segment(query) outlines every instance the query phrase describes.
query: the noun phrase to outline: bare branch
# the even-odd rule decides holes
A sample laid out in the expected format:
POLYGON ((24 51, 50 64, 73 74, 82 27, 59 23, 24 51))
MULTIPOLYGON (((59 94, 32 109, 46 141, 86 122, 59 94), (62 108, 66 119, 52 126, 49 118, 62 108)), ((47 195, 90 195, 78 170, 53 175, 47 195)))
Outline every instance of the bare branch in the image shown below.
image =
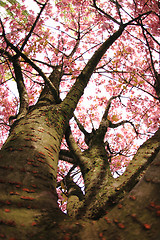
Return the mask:
POLYGON ((43 4, 36 0, 34 0, 37 4, 43 6, 43 4))
POLYGON ((27 91, 25 86, 24 83, 21 67, 19 62, 18 59, 17 55, 16 54, 13 58, 12 55, 10 53, 2 49, 0 49, 0 53, 6 55, 8 57, 9 61, 13 63, 14 72, 15 74, 15 78, 13 75, 13 77, 15 80, 16 81, 19 94, 20 100, 20 105, 19 114, 14 118, 18 119, 25 116, 28 111, 29 105, 29 100, 27 91))
MULTIPOLYGON (((142 91, 146 93, 155 99, 158 100, 158 98, 159 97, 155 96, 148 91, 146 91, 146 90, 141 88, 137 85, 135 85, 131 83, 131 78, 128 82, 123 75, 123 77, 118 73, 124 73, 126 72, 121 72, 115 71, 113 68, 112 69, 110 65, 109 67, 112 71, 113 72, 117 73, 118 75, 126 84, 131 86, 132 87, 137 88, 137 89, 142 91)), ((150 86, 154 87, 152 84, 145 79, 144 78, 142 79, 150 85, 150 86)), ((138 72, 137 74, 139 75, 138 72)), ((142 77, 141 75, 140 77, 142 77)))
POLYGON ((5 50, 1 48, 0 49, 0 53, 3 55, 7 56, 10 61, 12 61, 12 55, 8 52, 5 50))
POLYGON ((93 72, 103 56, 113 43, 120 37, 124 30, 125 26, 123 25, 100 46, 90 59, 80 74, 77 78, 76 82, 74 84, 64 100, 63 101, 63 105, 67 112, 68 112, 68 116, 69 118, 72 116, 73 112, 73 108, 75 108, 80 98, 83 94, 84 90, 88 83, 93 72), (69 108, 68 105, 72 106, 72 108, 69 108), (75 88, 76 90, 76 96, 75 93, 75 88), (70 110, 70 114, 69 112, 70 110))
POLYGON ((85 129, 84 126, 83 126, 75 115, 74 113, 73 116, 80 130, 85 136, 89 134, 85 129))
POLYGON ((117 0, 115 0, 115 2, 117 10, 121 23, 122 25, 123 23, 123 22, 120 11, 120 8, 122 8, 120 4, 119 4, 117 0))
POLYGON ((144 29, 142 22, 141 21, 141 26, 144 38, 145 38, 146 42, 149 52, 150 56, 151 64, 155 77, 156 77, 157 73, 155 69, 152 55, 148 40, 145 34, 144 29))
POLYGON ((27 63, 35 69, 44 80, 49 87, 55 99, 56 103, 60 103, 61 101, 58 94, 57 93, 56 89, 49 78, 45 75, 41 69, 31 60, 23 53, 17 48, 19 47, 14 46, 7 38, 5 32, 3 24, 0 18, 0 24, 1 22, 2 29, 4 40, 5 40, 7 45, 13 50, 17 53, 17 55, 22 57, 27 63))
POLYGON ((73 113, 73 115, 75 120, 81 132, 84 134, 85 138, 86 139, 84 139, 86 144, 89 145, 89 143, 95 133, 95 130, 91 119, 90 118, 92 125, 93 129, 92 127, 92 132, 90 133, 86 131, 84 127, 77 118, 73 113))
POLYGON ((47 0, 41 9, 38 15, 37 16, 37 17, 31 28, 29 33, 28 34, 25 38, 23 43, 20 49, 20 51, 24 51, 23 50, 29 39, 33 32, 40 17, 45 7, 48 2, 48 0, 47 0))
POLYGON ((104 113, 102 119, 102 120, 106 120, 108 116, 111 105, 112 100, 116 99, 116 98, 120 97, 120 93, 119 95, 113 96, 109 99, 104 113))
MULTIPOLYGON (((69 104, 71 100, 72 109, 73 107, 73 101, 74 103, 74 109, 77 104, 79 100, 79 99, 82 95, 85 87, 87 86, 88 82, 96 67, 100 61, 103 56, 110 47, 122 34, 125 28, 126 27, 132 23, 132 22, 137 21, 143 16, 146 16, 150 14, 151 12, 150 10, 149 12, 142 14, 141 14, 137 17, 122 25, 120 25, 119 29, 112 35, 97 49, 84 68, 78 77, 75 83, 72 87, 71 89, 64 100, 63 101, 64 106, 69 104), (77 91, 77 93, 75 97, 74 90, 75 88, 77 91), (67 104, 66 102, 67 100, 67 104)), ((71 117, 70 114, 72 115, 73 113, 71 108, 71 113, 67 116, 71 117)), ((69 113, 69 109, 68 106, 66 106, 67 108, 68 113, 69 113)))
POLYGON ((27 114, 29 106, 29 99, 27 91, 24 83, 21 67, 18 60, 17 56, 13 57, 12 56, 12 60, 15 74, 15 79, 17 84, 18 92, 19 90, 20 102, 20 106, 19 113, 17 117, 17 119, 21 119, 20 118, 25 116, 27 114))
POLYGON ((126 23, 125 25, 127 26, 133 23, 133 22, 137 22, 139 26, 138 20, 139 21, 142 17, 147 17, 148 15, 152 13, 152 11, 148 11, 148 12, 140 14, 138 17, 134 18, 126 23))
POLYGON ((107 119, 109 112, 112 100, 118 98, 116 97, 120 97, 120 94, 116 96, 112 96, 109 100, 104 113, 102 118, 98 129, 94 131, 94 129, 90 135, 89 134, 90 138, 89 140, 90 140, 92 136, 93 139, 93 136, 102 140, 103 143, 104 139, 104 138, 110 123, 108 122, 111 122, 107 119))
POLYGON ((155 82, 154 87, 155 90, 159 100, 160 100, 160 73, 159 75, 155 68, 152 54, 150 46, 146 35, 145 34, 145 30, 143 26, 142 21, 141 22, 141 26, 144 38, 145 38, 148 49, 150 55, 151 65, 154 75, 153 77, 155 78, 155 82))
POLYGON ((76 43, 73 49, 69 55, 68 54, 67 58, 71 58, 73 56, 77 49, 79 45, 80 41, 79 35, 76 42, 76 43))
POLYGON ((100 8, 97 6, 96 1, 97 0, 93 0, 93 7, 105 16, 109 19, 116 23, 116 24, 120 25, 122 24, 115 19, 105 12, 100 8))
POLYGON ((80 16, 79 14, 78 25, 78 34, 75 46, 74 47, 70 54, 69 53, 68 58, 71 58, 73 56, 77 49, 79 45, 80 41, 80 16))
POLYGON ((137 135, 139 134, 136 129, 133 123, 128 120, 124 120, 117 123, 112 123, 109 119, 109 127, 112 128, 116 128, 127 123, 131 124, 134 130, 137 135))
POLYGON ((52 65, 43 61, 36 59, 32 58, 32 62, 33 61, 40 63, 49 67, 54 68, 54 65, 52 65))

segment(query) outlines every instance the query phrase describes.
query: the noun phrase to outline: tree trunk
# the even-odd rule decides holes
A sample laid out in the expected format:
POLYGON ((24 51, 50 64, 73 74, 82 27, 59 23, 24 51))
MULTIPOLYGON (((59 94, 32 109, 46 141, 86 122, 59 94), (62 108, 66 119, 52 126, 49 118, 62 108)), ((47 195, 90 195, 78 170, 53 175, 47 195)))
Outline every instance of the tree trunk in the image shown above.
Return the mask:
POLYGON ((0 187, 1 191, 0 200, 1 207, 0 212, 0 237, 2 238, 6 236, 7 239, 13 238, 18 239, 31 239, 31 235, 42 228, 35 227, 39 218, 49 212, 52 212, 52 217, 53 219, 64 215, 58 207, 57 201, 56 186, 57 166, 61 141, 63 134, 64 134, 62 125, 63 117, 61 113, 59 112, 58 107, 52 106, 48 107, 44 106, 40 107, 34 109, 25 117, 15 122, 12 127, 10 134, 0 153, 0 187))
MULTIPOLYGON (((148 158, 154 155, 154 160, 142 179, 125 198, 106 215, 96 221, 87 219, 82 217, 78 220, 69 218, 59 210, 57 203, 56 184, 57 166, 61 141, 67 125, 62 111, 60 106, 51 105, 47 107, 39 105, 30 111, 27 116, 15 122, 12 127, 10 134, 0 153, 0 190, 1 188, 0 203, 1 207, 0 212, 0 239, 15 239, 19 240, 32 239, 107 239, 152 239, 158 240, 159 235, 160 195, 160 181, 159 177, 160 155, 157 150, 146 156, 148 158)), ((141 148, 146 152, 146 146, 159 149, 159 144, 160 130, 158 130, 155 136, 148 140, 149 145, 143 144, 141 148)), ((89 188, 89 184, 86 179, 87 188, 89 188)), ((91 203, 85 202, 90 207, 91 203)), ((93 196, 95 191, 93 188, 93 196)))

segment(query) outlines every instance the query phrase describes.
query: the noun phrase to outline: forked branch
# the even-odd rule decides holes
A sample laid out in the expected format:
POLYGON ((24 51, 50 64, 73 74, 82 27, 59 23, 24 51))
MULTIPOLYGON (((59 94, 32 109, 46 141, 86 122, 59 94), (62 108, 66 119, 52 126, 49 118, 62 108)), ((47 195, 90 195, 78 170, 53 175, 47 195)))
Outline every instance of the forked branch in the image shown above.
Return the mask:
POLYGON ((137 135, 139 134, 134 125, 131 121, 127 120, 122 120, 124 121, 121 121, 117 123, 111 123, 113 122, 109 121, 109 127, 112 128, 116 128, 123 125, 127 123, 131 124, 134 130, 137 135))
POLYGON ((8 47, 9 47, 16 52, 16 53, 18 57, 21 56, 25 61, 27 63, 34 69, 35 69, 44 80, 46 84, 47 84, 51 91, 55 99, 56 103, 60 103, 61 101, 58 94, 57 93, 56 89, 52 83, 51 81, 37 65, 23 53, 18 49, 19 48, 13 45, 15 44, 13 44, 8 40, 6 36, 4 27, 2 22, 0 18, 0 23, 2 27, 2 33, 5 41, 8 47))
POLYGON ((9 61, 13 63, 13 65, 15 76, 14 78, 17 84, 17 88, 19 93, 20 101, 20 105, 19 112, 16 116, 12 116, 11 115, 10 120, 16 119, 19 119, 27 114, 29 106, 29 100, 27 91, 24 83, 23 76, 21 68, 17 55, 13 56, 8 52, 2 49, 0 49, 0 53, 3 55, 1 56, 5 55, 8 59, 9 61))
POLYGON ((93 0, 93 5, 96 10, 97 10, 109 19, 116 23, 116 24, 121 25, 121 23, 119 22, 111 16, 105 12, 100 8, 97 6, 96 1, 97 0, 93 0))
POLYGON ((39 20, 42 13, 45 7, 48 2, 48 0, 47 0, 43 6, 42 7, 38 15, 37 16, 37 17, 30 30, 28 34, 25 38, 23 43, 20 49, 20 51, 23 51, 24 48, 32 34, 35 28, 38 21, 39 20))

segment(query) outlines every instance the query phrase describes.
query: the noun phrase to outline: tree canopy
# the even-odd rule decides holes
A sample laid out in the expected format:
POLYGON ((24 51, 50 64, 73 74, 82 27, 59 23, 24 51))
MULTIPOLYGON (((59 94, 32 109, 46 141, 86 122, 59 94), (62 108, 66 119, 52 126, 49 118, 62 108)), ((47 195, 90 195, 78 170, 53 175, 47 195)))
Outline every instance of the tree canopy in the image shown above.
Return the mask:
POLYGON ((83 152, 96 142, 105 145, 110 170, 112 174, 121 174, 132 159, 140 145, 158 130, 160 123, 159 115, 160 109, 160 83, 159 62, 159 1, 155 0, 142 1, 92 0, 31 0, 2 0, 0 4, 1 9, 0 30, 0 124, 1 131, 0 142, 2 147, 14 122, 21 119, 37 104, 38 100, 44 101, 43 97, 45 86, 49 87, 51 94, 47 100, 49 105, 54 100, 57 105, 68 103, 67 115, 68 127, 63 137, 59 156, 58 191, 60 199, 59 203, 64 211, 67 197, 64 181, 64 177, 71 175, 80 187, 83 180, 79 171, 84 177, 82 168, 75 159, 80 157, 83 152))

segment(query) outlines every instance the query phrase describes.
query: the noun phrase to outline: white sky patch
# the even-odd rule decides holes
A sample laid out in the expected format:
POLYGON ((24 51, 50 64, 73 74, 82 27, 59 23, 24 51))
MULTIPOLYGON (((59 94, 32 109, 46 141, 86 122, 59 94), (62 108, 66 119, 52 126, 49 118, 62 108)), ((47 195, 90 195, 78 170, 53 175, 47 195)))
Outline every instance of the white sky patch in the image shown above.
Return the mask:
POLYGON ((15 81, 16 80, 10 80, 7 85, 7 86, 10 90, 13 95, 17 97, 19 96, 19 91, 18 93, 17 85, 15 81))

